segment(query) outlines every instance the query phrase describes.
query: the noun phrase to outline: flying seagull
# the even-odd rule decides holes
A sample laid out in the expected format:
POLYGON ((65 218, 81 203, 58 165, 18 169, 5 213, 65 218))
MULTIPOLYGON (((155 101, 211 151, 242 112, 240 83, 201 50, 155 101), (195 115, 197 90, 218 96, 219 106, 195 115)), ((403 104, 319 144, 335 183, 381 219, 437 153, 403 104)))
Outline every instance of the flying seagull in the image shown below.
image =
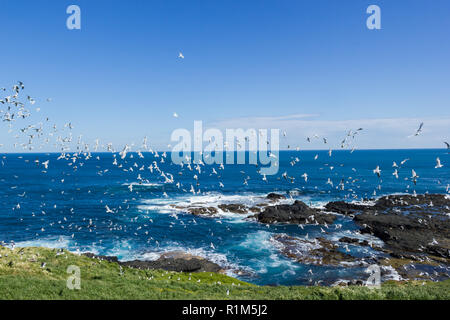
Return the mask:
POLYGON ((377 166, 373 171, 374 174, 378 174, 377 175, 379 178, 381 174, 381 171, 379 166, 377 166))
POLYGON ((443 166, 441 163, 439 156, 437 159, 436 157, 436 164, 435 168, 442 168, 443 166))
POLYGON ((421 134, 424 123, 422 121, 419 126, 419 127, 414 135, 415 136, 417 136, 421 134))

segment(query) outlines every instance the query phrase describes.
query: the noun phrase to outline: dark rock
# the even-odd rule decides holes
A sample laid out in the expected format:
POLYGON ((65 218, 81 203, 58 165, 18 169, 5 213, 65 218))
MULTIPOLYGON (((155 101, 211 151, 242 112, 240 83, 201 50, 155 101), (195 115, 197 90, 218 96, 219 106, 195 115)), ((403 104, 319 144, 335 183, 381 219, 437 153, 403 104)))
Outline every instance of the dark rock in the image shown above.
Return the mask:
POLYGON ((279 194, 273 193, 269 193, 266 197, 266 199, 273 201, 283 200, 286 199, 286 196, 279 194))
POLYGON ((110 256, 96 255, 92 253, 89 252, 81 254, 90 258, 96 258, 94 259, 104 260, 110 262, 119 262, 118 258, 114 256, 110 256))
POLYGON ((333 223, 336 218, 334 215, 320 212, 319 210, 311 208, 301 201, 296 200, 293 204, 289 205, 288 204, 282 205, 269 206, 265 208, 263 212, 258 215, 258 221, 262 223, 281 223, 304 224, 313 224, 317 223, 322 224, 326 223, 329 224, 333 223))
POLYGON ((249 208, 249 211, 255 213, 260 213, 262 210, 262 208, 258 207, 254 206, 256 207, 253 207, 249 208))
POLYGON ((338 213, 346 215, 354 214, 360 212, 365 209, 367 208, 367 206, 349 203, 342 201, 337 201, 333 202, 329 202, 325 207, 326 211, 329 211, 338 213))
POLYGON ((450 212, 450 208, 447 208, 450 204, 450 198, 448 195, 438 194, 422 194, 418 195, 391 195, 379 198, 376 202, 375 206, 378 209, 389 209, 402 207, 419 206, 425 206, 429 210, 433 210, 433 207, 442 207, 447 212, 450 212))
POLYGON ((248 207, 242 204, 221 204, 217 206, 222 210, 226 212, 236 213, 239 214, 243 214, 248 213, 249 210, 248 207))
POLYGON ((160 258, 155 261, 143 261, 137 260, 119 263, 124 266, 141 269, 160 269, 169 271, 184 272, 219 272, 222 268, 216 264, 211 262, 204 259, 195 258, 187 259, 189 260, 178 258, 160 258))
MULTIPOLYGON (((385 259, 382 264, 391 266, 405 279, 427 278, 434 281, 436 275, 443 272, 435 266, 448 266, 450 262, 450 196, 441 194, 423 194, 421 195, 391 195, 382 197, 374 201, 373 205, 356 204, 346 203, 342 201, 331 202, 325 206, 326 210, 352 216, 355 223, 361 227, 361 232, 373 235, 384 241, 384 247, 372 248, 391 256, 385 259), (416 265, 409 268, 406 266, 413 263, 416 265)), ((346 237, 340 239, 341 242, 356 243, 353 239, 346 237)), ((363 242, 358 242, 359 245, 367 245, 363 242)))
POLYGON ((145 261, 139 260, 120 262, 117 257, 105 256, 98 256, 92 253, 84 253, 85 256, 118 263, 120 265, 140 269, 157 269, 180 272, 220 272, 223 270, 219 265, 201 257, 178 251, 165 253, 158 259, 154 261, 145 261))
POLYGON ((343 237, 339 239, 339 242, 347 243, 352 244, 363 246, 369 246, 369 242, 366 240, 361 240, 354 238, 347 237, 343 237))
POLYGON ((343 237, 339 239, 339 242, 343 242, 352 244, 355 243, 359 243, 359 239, 347 237, 343 237))
POLYGON ((277 241, 279 245, 277 246, 283 255, 300 263, 316 265, 331 265, 335 266, 339 265, 343 262, 353 262, 357 260, 353 257, 338 250, 339 246, 329 240, 322 238, 318 238, 313 240, 297 238, 283 234, 278 234, 273 237, 273 241, 277 241))
POLYGON ((350 286, 363 286, 365 284, 364 281, 360 280, 350 280, 347 285, 350 286))
POLYGON ((410 254, 429 255, 447 259, 450 259, 450 220, 445 214, 449 210, 450 202, 449 196, 441 195, 391 195, 377 200, 375 206, 368 206, 362 213, 355 216, 354 221, 362 227, 361 233, 369 233, 379 238, 385 242, 387 249, 391 250, 393 254, 404 256, 410 254))
POLYGON ((217 213, 218 212, 217 208, 213 207, 190 207, 186 210, 190 213, 194 215, 213 215, 217 213))

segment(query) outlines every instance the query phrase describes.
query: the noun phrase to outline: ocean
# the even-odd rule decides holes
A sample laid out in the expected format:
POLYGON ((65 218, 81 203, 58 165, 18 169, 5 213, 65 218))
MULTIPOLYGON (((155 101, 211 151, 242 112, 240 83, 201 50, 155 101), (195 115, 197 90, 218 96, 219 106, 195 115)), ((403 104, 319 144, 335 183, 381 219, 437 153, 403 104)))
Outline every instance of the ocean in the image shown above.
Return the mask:
MULTIPOLYGON (((164 252, 180 250, 207 258, 226 268, 228 274, 252 283, 267 285, 303 285, 315 283, 331 284, 341 279, 366 279, 366 267, 348 265, 332 266, 313 266, 296 262, 283 255, 274 235, 283 234, 303 238, 323 237, 335 241, 344 236, 348 236, 380 242, 377 238, 359 234, 358 228, 349 218, 341 216, 323 232, 320 225, 265 225, 246 218, 255 213, 237 214, 220 211, 215 217, 193 216, 184 209, 189 206, 215 207, 223 203, 242 203, 250 205, 261 203, 269 192, 275 192, 288 196, 282 203, 290 203, 298 199, 314 207, 320 207, 333 200, 359 201, 395 193, 449 193, 450 175, 450 155, 443 149, 418 150, 335 150, 330 157, 327 151, 281 151, 279 155, 279 173, 264 180, 255 165, 225 165, 223 170, 217 164, 201 166, 198 172, 193 164, 191 169, 170 163, 170 152, 166 158, 150 153, 129 153, 123 161, 116 153, 118 165, 114 165, 114 155, 110 153, 92 153, 87 161, 85 153, 75 158, 73 152, 58 160, 59 154, 1 154, 0 179, 0 241, 18 246, 40 246, 69 249, 74 252, 92 252, 96 254, 117 256, 121 260, 156 259, 164 252), (162 171, 173 175, 173 183, 169 183, 157 170, 150 171, 149 167, 155 160, 162 171), (399 165, 397 179, 393 174, 393 161, 399 165), (419 176, 415 185, 411 178, 413 169, 419 176), (442 161, 443 168, 435 168, 437 156, 442 161), (373 171, 377 165, 382 170, 379 178, 373 171), (305 172, 308 176, 307 182, 302 176, 305 172)), ((376 256, 380 254, 368 248, 364 249, 351 247, 351 254, 357 256, 376 256)))

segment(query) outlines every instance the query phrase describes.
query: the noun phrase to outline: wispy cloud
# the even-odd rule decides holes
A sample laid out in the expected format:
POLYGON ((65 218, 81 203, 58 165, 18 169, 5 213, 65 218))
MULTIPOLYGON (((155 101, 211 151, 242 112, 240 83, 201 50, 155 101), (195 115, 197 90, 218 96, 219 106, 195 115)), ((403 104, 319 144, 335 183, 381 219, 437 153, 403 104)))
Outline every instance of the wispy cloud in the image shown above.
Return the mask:
POLYGON ((345 120, 322 120, 319 115, 311 114, 296 114, 287 116, 265 117, 251 117, 226 119, 205 124, 205 127, 214 127, 224 130, 228 128, 247 128, 264 129, 276 128, 286 132, 286 137, 281 138, 281 143, 285 148, 288 144, 292 147, 299 146, 304 149, 310 149, 338 147, 349 131, 364 128, 353 138, 348 139, 354 146, 360 148, 439 148, 444 147, 443 141, 450 139, 450 117, 414 118, 368 118, 345 120), (306 142, 306 137, 317 135, 321 138, 326 137, 329 143, 325 146, 322 139, 311 139, 311 143, 306 142), (424 122, 423 132, 420 136, 408 137, 415 133, 421 122, 424 122))

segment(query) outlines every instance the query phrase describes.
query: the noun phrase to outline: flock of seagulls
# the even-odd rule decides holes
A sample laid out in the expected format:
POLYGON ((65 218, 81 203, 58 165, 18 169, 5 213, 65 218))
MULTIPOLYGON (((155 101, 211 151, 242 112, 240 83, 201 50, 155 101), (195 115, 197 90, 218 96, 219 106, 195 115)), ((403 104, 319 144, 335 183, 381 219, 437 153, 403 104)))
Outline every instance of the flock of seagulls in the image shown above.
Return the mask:
MULTIPOLYGON (((202 180, 206 177, 216 177, 218 188, 225 188, 224 174, 225 166, 221 164, 216 166, 207 165, 201 160, 197 161, 188 156, 178 165, 172 164, 166 152, 158 152, 149 146, 147 137, 144 137, 141 145, 128 144, 116 149, 111 142, 101 144, 98 138, 92 143, 85 141, 82 134, 76 136, 74 125, 69 121, 61 126, 45 116, 36 120, 36 117, 45 106, 40 104, 52 103, 51 97, 41 101, 29 95, 22 99, 25 86, 23 82, 19 82, 13 86, 10 94, 0 100, 0 119, 7 125, 8 131, 16 139, 12 147, 29 151, 36 151, 52 145, 60 153, 56 160, 67 165, 66 176, 62 176, 55 183, 64 184, 70 173, 80 170, 89 162, 94 161, 98 176, 105 176, 113 170, 119 170, 129 175, 132 182, 127 185, 131 200, 135 200, 142 190, 141 186, 153 183, 147 176, 153 176, 164 185, 169 184, 181 191, 195 195, 202 194, 202 180), (104 150, 112 155, 111 168, 103 168, 101 165, 104 155, 99 152, 104 150), (187 175, 192 178, 193 183, 184 184, 181 178, 187 175)), ((343 162, 332 165, 325 163, 318 170, 330 172, 322 187, 318 185, 313 187, 318 190, 329 185, 328 193, 333 189, 349 192, 344 197, 356 199, 361 196, 356 191, 365 180, 355 177, 357 169, 351 168, 352 176, 341 176, 337 182, 332 180, 336 178, 335 168, 344 166, 343 162)), ((289 159, 292 173, 284 172, 277 176, 270 178, 294 184, 297 176, 301 178, 303 185, 309 184, 314 173, 301 171, 297 169, 303 161, 299 154, 289 159)), ((355 144, 356 137, 362 132, 363 128, 347 131, 339 145, 341 149, 348 148, 351 153, 356 149, 355 144)), ((107 215, 116 215, 130 208, 130 199, 121 204, 106 203, 100 199, 100 204, 107 215)), ((51 159, 43 159, 42 155, 32 163, 45 175, 52 167, 51 159)), ((399 179, 399 174, 410 159, 404 159, 398 164, 394 161, 392 165, 394 179, 399 179)), ((307 144, 316 139, 328 147, 330 143, 328 138, 316 134, 306 137, 307 144)), ((380 190, 383 176, 380 164, 372 170, 379 180, 373 194, 380 190)), ((127 227, 111 220, 102 222, 111 230, 123 230, 127 227)), ((404 178, 416 185, 420 176, 411 167, 411 176, 404 178)), ((253 179, 249 173, 241 170, 243 187, 253 179)), ((99 221, 88 219, 84 228, 94 229, 99 221)), ((43 217, 51 205, 43 201, 40 207, 43 217)), ((434 169, 441 169, 444 165, 438 156, 434 169)), ((421 123, 413 136, 417 136, 421 134, 425 124, 421 123)), ((84 227, 74 223, 69 226, 74 232, 84 227)), ((327 159, 331 161, 334 156, 332 148, 329 147, 327 159)), ((15 212, 22 209, 20 201, 11 209, 15 212)), ((247 139, 241 140, 235 141, 238 146, 245 146, 247 139)), ((24 200, 28 195, 24 192, 16 195, 24 200)), ((3 168, 6 164, 6 158, 4 155, 0 161, 3 168)), ((262 182, 269 183, 266 175, 261 175, 262 182)), ((276 155, 269 152, 269 156, 278 162, 276 155)), ((69 221, 65 215, 58 224, 69 221)), ((161 191, 161 196, 168 197, 166 191, 161 191)), ((319 153, 312 158, 316 162, 319 158, 319 153)), ((445 141, 446 149, 450 151, 450 145, 445 141)), ((180 51, 178 57, 184 60, 184 56, 180 51)), ((172 117, 180 118, 175 111, 172 117)), ((70 213, 74 213, 76 208, 70 208, 70 213)), ((227 143, 224 143, 224 150, 228 149, 227 143)), ((17 158, 28 161, 21 155, 17 158)), ((10 187, 13 190, 17 189, 18 185, 10 187)), ((7 88, 1 88, 0 91, 6 92, 7 88)), ((259 173, 259 165, 254 166, 259 173)), ((286 137, 288 133, 284 132, 282 137, 286 137)), ((33 216, 40 214, 33 211, 33 216)), ((216 249, 213 243, 210 248, 216 249)), ((60 195, 65 195, 63 189, 60 195)), ((154 222, 150 218, 148 223, 154 222)), ((16 176, 19 181, 19 172, 16 176)), ((294 149, 299 151, 300 147, 294 149)))
MULTIPOLYGON (((102 147, 114 155, 113 165, 127 172, 142 171, 146 168, 138 168, 135 162, 131 168, 124 168, 124 164, 118 162, 125 160, 135 146, 127 144, 121 148, 119 152, 113 148, 113 143, 108 143, 100 146, 99 139, 95 139, 95 144, 91 145, 83 140, 80 134, 76 141, 76 152, 70 154, 71 146, 74 142, 73 131, 74 127, 72 122, 67 122, 59 130, 57 124, 51 124, 49 118, 47 117, 36 123, 28 123, 19 128, 19 134, 14 135, 18 141, 22 138, 22 143, 14 143, 15 148, 20 147, 29 151, 41 149, 52 141, 54 146, 62 152, 57 160, 66 160, 71 167, 76 170, 83 166, 85 162, 93 157, 91 152, 96 152, 102 147)), ((0 110, 3 122, 7 123, 12 133, 13 123, 30 118, 32 114, 31 107, 36 104, 36 99, 27 94, 24 102, 19 99, 19 95, 25 88, 24 83, 20 81, 12 87, 12 93, 0 100, 1 104, 5 105, 6 109, 0 110)), ((196 163, 186 156, 185 162, 181 163, 181 168, 185 167, 191 171, 198 173, 192 176, 196 183, 186 190, 194 194, 200 194, 200 189, 195 189, 201 185, 199 177, 205 164, 201 161, 196 163)), ((355 130, 349 130, 340 144, 341 149, 350 148, 352 153, 355 149, 353 142, 363 128, 359 128, 355 130)), ((138 158, 144 158, 143 152, 149 152, 163 164, 167 159, 167 153, 160 154, 148 147, 146 136, 142 145, 137 152, 138 158)), ((158 172, 165 183, 173 183, 175 174, 161 171, 157 161, 153 161, 147 168, 151 173, 158 172)), ((394 161, 392 166, 394 170, 392 174, 395 178, 399 179, 399 171, 409 159, 405 159, 398 164, 394 161)), ((316 134, 306 137, 308 144, 314 139, 321 139, 324 145, 329 143, 328 138, 316 134)), ((35 160, 36 165, 42 166, 44 170, 48 170, 50 163, 49 159, 45 161, 35 160)), ((285 172, 280 177, 293 183, 296 177, 285 172)), ((411 180, 415 185, 419 176, 412 168, 411 180)), ((424 124, 422 121, 413 136, 417 136, 422 133, 424 124)), ((342 178, 336 187, 343 191, 346 178, 342 178)), ((382 175, 379 164, 373 171, 379 179, 382 175)), ((438 169, 444 166, 439 157, 436 160, 435 168, 438 169)), ((291 166, 298 164, 300 160, 297 155, 290 162, 291 166)), ((242 147, 247 142, 247 138, 242 141, 236 140, 236 145, 242 147)), ((305 172, 299 176, 307 183, 309 174, 305 172)), ((326 185, 334 186, 331 175, 326 181, 326 185)), ((139 184, 146 183, 139 173, 137 179, 139 184)), ((248 185, 249 176, 244 176, 243 185, 248 185)), ((214 167, 210 175, 220 176, 214 167)), ((329 147, 328 157, 332 158, 333 150, 329 147)), ((225 185, 223 181, 218 181, 218 185, 223 189, 225 185)), ((133 193, 133 184, 129 184, 128 189, 133 193)), ((184 55, 179 51, 179 58, 184 60, 184 55)), ((446 149, 450 151, 450 145, 445 141, 446 149)), ((325 164, 331 171, 336 167, 325 164)), ((262 175, 262 180, 268 182, 267 176, 262 175)), ((319 154, 315 154, 314 160, 319 160, 319 154)), ((227 142, 224 142, 224 149, 228 150, 227 142)), ((178 114, 174 112, 172 117, 179 118, 178 114)), ((270 157, 276 159, 275 154, 269 153, 270 157)), ((181 184, 177 181, 176 186, 181 189, 181 184)), ((46 103, 51 102, 52 98, 47 98, 46 103)), ((223 164, 217 169, 224 170, 223 164)), ((283 131, 283 137, 287 137, 287 133, 283 131)), ((100 171, 100 174, 104 174, 108 171, 100 171)), ((100 160, 98 154, 95 159, 100 160)), ((37 113, 41 108, 36 108, 37 113)), ((6 88, 0 88, 5 92, 6 88)), ((299 146, 295 150, 300 151, 299 146)), ((353 172, 357 170, 352 167, 353 172)), ((350 176, 349 180, 354 181, 350 176)), ((113 211, 109 208, 108 212, 113 211)))

